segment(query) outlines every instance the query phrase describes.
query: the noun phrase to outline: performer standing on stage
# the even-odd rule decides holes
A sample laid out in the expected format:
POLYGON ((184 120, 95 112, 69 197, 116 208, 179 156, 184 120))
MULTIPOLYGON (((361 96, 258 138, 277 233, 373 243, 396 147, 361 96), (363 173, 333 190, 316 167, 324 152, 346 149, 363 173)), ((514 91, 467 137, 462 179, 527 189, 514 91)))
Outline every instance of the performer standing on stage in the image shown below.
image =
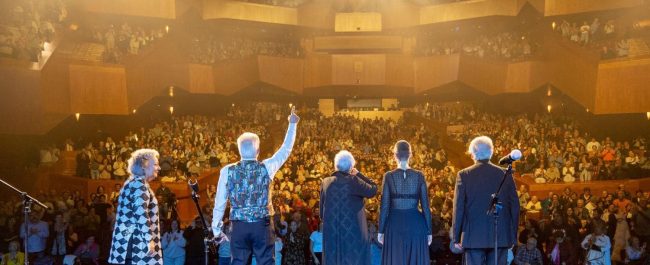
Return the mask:
MULTIPOLYGON (((491 139, 485 135, 473 139, 469 146, 469 152, 475 164, 460 171, 457 175, 453 206, 453 242, 456 247, 464 249, 464 257, 466 265, 487 264, 494 264, 494 216, 486 213, 491 201, 491 194, 497 191, 499 185, 504 175, 505 170, 495 165, 490 162, 494 147, 491 139)), ((507 176, 499 195, 499 199, 502 204, 502 208, 499 212, 497 234, 498 232, 498 265, 506 264, 508 248, 512 247, 517 241, 517 235, 519 211, 519 203, 514 181, 511 176, 507 176)))
POLYGON ((128 163, 129 178, 125 181, 119 195, 115 227, 113 233, 110 254, 108 262, 114 264, 139 264, 156 265, 163 264, 159 220, 158 202, 153 191, 149 186, 149 182, 156 178, 160 169, 158 160, 159 154, 156 150, 148 149, 141 149, 132 153, 128 163))
POLYGON ((387 172, 384 176, 380 213, 378 241, 383 244, 382 255, 382 264, 393 264, 430 265, 429 247, 432 241, 432 221, 429 205, 427 185, 423 173, 410 168, 409 163, 412 154, 410 145, 407 141, 401 140, 394 145, 394 158, 399 168, 387 172))
POLYGON ((323 224, 323 265, 370 265, 370 242, 366 217, 364 199, 376 196, 378 189, 377 185, 354 168, 355 160, 351 153, 347 151, 340 151, 335 157, 334 165, 337 171, 329 177, 323 179, 321 189, 320 211, 323 224))
POLYGON ((296 114, 294 106, 289 117, 289 126, 282 147, 271 157, 259 163, 258 159, 260 142, 259 137, 255 134, 247 132, 241 135, 237 140, 241 161, 233 164, 228 165, 221 169, 215 199, 213 214, 212 229, 216 237, 222 237, 222 221, 227 201, 230 200, 231 207, 230 212, 230 219, 232 227, 231 245, 232 265, 239 265, 246 264, 253 253, 258 265, 274 265, 274 250, 275 234, 271 216, 274 214, 272 204, 270 186, 274 176, 290 155, 295 141, 297 124, 300 119, 296 114))

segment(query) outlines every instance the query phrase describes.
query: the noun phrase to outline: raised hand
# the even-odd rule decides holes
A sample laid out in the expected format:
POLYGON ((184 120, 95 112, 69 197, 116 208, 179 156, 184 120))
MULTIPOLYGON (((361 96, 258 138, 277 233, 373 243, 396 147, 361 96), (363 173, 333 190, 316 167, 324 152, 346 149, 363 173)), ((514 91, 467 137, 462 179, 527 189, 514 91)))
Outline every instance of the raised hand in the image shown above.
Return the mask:
POLYGON ((288 118, 289 122, 292 123, 298 123, 300 121, 300 117, 296 114, 295 106, 292 106, 291 109, 291 113, 288 118))

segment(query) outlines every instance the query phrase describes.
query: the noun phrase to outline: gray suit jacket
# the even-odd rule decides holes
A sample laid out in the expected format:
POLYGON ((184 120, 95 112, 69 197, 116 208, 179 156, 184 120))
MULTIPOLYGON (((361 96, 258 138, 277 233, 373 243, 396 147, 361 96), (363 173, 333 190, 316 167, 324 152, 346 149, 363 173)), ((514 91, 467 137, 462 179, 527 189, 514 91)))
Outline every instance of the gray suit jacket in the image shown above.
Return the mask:
MULTIPOLYGON (((462 242, 463 248, 494 248, 494 216, 486 214, 491 201, 491 194, 495 192, 499 185, 505 170, 493 164, 487 160, 481 160, 471 166, 460 171, 457 176, 453 207, 454 214, 453 219, 453 242, 457 243, 462 242)), ((500 212, 500 216, 498 220, 498 247, 512 247, 517 241, 517 234, 519 211, 519 202, 513 177, 508 175, 499 194, 499 199, 503 207, 500 212)))

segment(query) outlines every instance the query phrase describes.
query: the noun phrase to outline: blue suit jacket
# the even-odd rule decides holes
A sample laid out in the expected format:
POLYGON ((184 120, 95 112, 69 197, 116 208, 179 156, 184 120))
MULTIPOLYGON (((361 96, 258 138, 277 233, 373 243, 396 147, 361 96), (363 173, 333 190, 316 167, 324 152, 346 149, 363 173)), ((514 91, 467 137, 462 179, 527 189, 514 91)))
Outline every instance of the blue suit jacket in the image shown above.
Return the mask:
MULTIPOLYGON (((505 170, 493 164, 487 160, 481 160, 471 166, 460 171, 457 176, 453 208, 454 213, 453 220, 453 243, 461 242, 464 248, 494 248, 494 219, 492 215, 488 215, 487 211, 491 201, 491 194, 497 190, 505 170)), ((499 195, 499 199, 503 207, 500 212, 500 216, 498 220, 498 247, 510 247, 516 244, 519 212, 519 202, 513 177, 507 176, 499 195)))

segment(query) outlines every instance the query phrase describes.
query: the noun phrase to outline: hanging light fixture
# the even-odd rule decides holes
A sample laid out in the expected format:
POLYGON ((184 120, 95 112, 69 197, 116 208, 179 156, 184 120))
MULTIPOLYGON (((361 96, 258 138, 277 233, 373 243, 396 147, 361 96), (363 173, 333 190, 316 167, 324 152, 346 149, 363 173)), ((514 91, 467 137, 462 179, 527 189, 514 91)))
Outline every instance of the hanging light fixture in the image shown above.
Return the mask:
POLYGON ((80 117, 80 113, 75 113, 76 122, 77 121, 79 121, 80 117))
POLYGON ((169 107, 170 114, 174 115, 173 114, 174 110, 174 107, 172 106, 169 107))
POLYGON ((547 112, 550 113, 551 113, 552 107, 551 105, 547 105, 547 112))

